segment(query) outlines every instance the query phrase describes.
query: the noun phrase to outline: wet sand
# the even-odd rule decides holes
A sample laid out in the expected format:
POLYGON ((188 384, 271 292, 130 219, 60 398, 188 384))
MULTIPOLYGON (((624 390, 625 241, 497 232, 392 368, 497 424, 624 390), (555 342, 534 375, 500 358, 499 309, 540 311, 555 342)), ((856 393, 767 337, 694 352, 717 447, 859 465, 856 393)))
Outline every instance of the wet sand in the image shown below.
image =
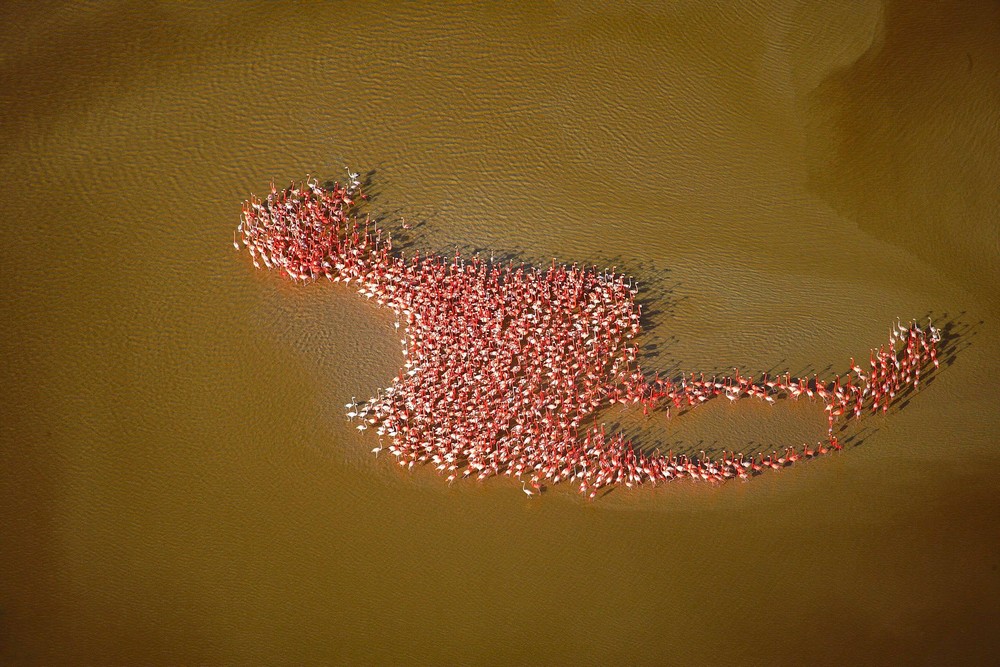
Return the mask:
MULTIPOLYGON (((939 9, 753 2, 716 9, 623 7, 381 9, 365 3, 321 9, 58 6, 0 10, 0 163, 6 186, 2 244, 0 516, 7 538, 0 542, 0 658, 12 664, 345 663, 939 664, 984 663, 997 650, 1000 528, 995 515, 998 350, 998 80, 996 3, 942 3, 939 9), (587 503, 561 490, 530 500, 506 480, 449 486, 427 470, 408 475, 369 454, 372 444, 342 417, 342 404, 384 385, 402 362, 389 315, 337 285, 298 288, 253 268, 230 244, 242 198, 276 180, 339 176, 345 164, 373 173, 376 211, 417 223, 410 242, 424 251, 484 250, 540 262, 559 260, 613 264, 637 277, 651 319, 644 335, 647 369, 836 371, 884 340, 894 318, 931 315, 959 332, 954 358, 903 408, 872 420, 844 452, 741 484, 673 484, 587 503)), ((800 403, 775 407, 712 405, 646 429, 666 444, 697 448, 793 443, 824 432, 821 408, 800 403)))

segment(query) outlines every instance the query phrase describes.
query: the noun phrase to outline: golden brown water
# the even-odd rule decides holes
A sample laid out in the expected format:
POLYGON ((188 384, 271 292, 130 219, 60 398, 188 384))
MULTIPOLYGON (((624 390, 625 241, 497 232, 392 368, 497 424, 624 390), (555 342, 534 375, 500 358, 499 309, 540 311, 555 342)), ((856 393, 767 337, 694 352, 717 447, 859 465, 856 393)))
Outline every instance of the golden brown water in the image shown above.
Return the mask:
MULTIPOLYGON (((757 2, 663 6, 380 7, 371 2, 311 7, 50 5, 0 10, 0 167, 5 187, 0 270, 3 297, 0 432, 0 663, 201 664, 361 663, 726 664, 986 663, 998 647, 1000 604, 997 426, 1000 132, 1000 9, 995 2, 803 3, 757 2), (561 491, 530 500, 506 480, 449 487, 430 473, 400 474, 342 419, 342 404, 382 386, 401 362, 390 317, 338 285, 298 288, 255 270, 229 243, 242 198, 274 179, 339 176, 345 165, 375 171, 376 211, 420 222, 414 240, 424 250, 485 249, 532 259, 610 263, 638 276, 652 319, 650 369, 839 369, 885 339, 891 320, 931 313, 962 331, 955 359, 903 409, 869 421, 861 446, 745 484, 673 485, 586 502, 561 491)), ((713 405, 650 430, 689 447, 792 442, 824 431, 818 406, 713 405)))

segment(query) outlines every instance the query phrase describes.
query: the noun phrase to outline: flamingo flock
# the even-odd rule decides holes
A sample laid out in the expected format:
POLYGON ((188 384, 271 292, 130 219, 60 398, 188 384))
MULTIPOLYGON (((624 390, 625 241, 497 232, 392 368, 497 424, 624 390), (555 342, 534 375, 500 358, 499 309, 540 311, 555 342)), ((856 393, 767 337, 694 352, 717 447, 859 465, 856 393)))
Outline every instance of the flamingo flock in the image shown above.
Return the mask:
POLYGON ((274 269, 303 285, 322 278, 354 286, 361 295, 394 312, 405 364, 390 384, 365 403, 352 399, 345 407, 358 430, 374 429, 380 442, 371 452, 387 451, 406 469, 429 464, 450 483, 464 478, 517 477, 525 494, 533 496, 550 484, 567 483, 591 499, 603 488, 618 485, 633 487, 683 478, 711 482, 750 476, 842 449, 833 430, 840 419, 887 411, 895 399, 918 385, 931 366, 938 367, 939 329, 896 322, 886 344, 872 351, 866 369, 852 361, 850 371, 833 379, 776 377, 684 375, 672 378, 644 375, 636 360, 642 306, 634 301, 638 287, 623 275, 597 268, 553 263, 544 269, 461 256, 406 256, 394 251, 391 236, 358 214, 357 206, 365 197, 357 174, 349 172, 345 183, 323 187, 313 178, 245 201, 233 241, 237 250, 246 247, 256 268, 274 269), (751 397, 771 403, 780 398, 819 400, 826 406, 828 439, 815 445, 751 455, 724 451, 720 457, 643 453, 620 433, 608 433, 594 413, 613 404, 642 406, 643 411, 694 408, 720 395, 732 401, 751 397))

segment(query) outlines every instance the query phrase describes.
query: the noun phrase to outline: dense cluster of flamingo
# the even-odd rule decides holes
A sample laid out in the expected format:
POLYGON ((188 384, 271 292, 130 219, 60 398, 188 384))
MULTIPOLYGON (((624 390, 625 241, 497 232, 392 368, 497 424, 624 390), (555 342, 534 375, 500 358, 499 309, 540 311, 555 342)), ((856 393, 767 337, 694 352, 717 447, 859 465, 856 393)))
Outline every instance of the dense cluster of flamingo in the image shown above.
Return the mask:
POLYGON ((432 465, 450 482, 466 477, 517 476, 526 495, 537 493, 546 483, 570 482, 590 498, 605 486, 623 484, 629 487, 681 478, 712 481, 747 477, 842 448, 833 430, 839 418, 886 410, 896 397, 919 384, 922 370, 937 364, 938 329, 898 323, 891 328, 889 342, 871 353, 867 370, 852 362, 849 372, 833 379, 773 377, 683 375, 675 378, 646 377, 636 362, 641 306, 635 303, 636 285, 620 274, 576 265, 552 265, 544 269, 456 256, 406 256, 394 251, 391 236, 357 215, 356 201, 365 198, 357 174, 349 173, 346 183, 323 187, 313 179, 245 201, 234 239, 235 248, 247 247, 256 267, 274 269, 303 284, 322 278, 355 286, 361 294, 394 311, 406 362, 396 378, 368 402, 347 404, 348 415, 361 431, 372 427, 380 438, 375 455, 387 448, 401 466, 432 465), (748 396, 764 400, 806 397, 823 401, 828 417, 828 439, 816 445, 748 456, 724 451, 719 458, 648 454, 636 449, 621 433, 607 434, 594 412, 611 404, 640 405, 645 410, 695 407, 719 395, 734 401, 748 396))

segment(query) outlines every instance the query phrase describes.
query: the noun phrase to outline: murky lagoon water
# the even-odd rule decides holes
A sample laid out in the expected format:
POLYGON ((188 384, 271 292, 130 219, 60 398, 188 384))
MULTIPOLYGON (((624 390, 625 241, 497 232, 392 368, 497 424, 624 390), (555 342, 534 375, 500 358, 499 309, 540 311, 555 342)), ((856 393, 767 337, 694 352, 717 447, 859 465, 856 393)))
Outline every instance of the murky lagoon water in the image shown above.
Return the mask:
MULTIPOLYGON (((376 6, 373 2, 311 7, 50 4, 0 10, 0 168, 4 176, 0 446, 0 658, 11 664, 539 663, 550 664, 813 664, 985 662, 996 650, 1000 602, 997 425, 1000 129, 1000 10, 995 3, 805 3, 758 2, 663 6, 376 6), (645 335, 648 370, 839 370, 885 338, 894 318, 931 315, 959 331, 954 360, 903 409, 866 422, 856 448, 743 484, 662 486, 587 503, 562 490, 531 500, 505 480, 449 487, 427 471, 407 475, 369 454, 372 443, 342 418, 350 396, 366 397, 395 373, 401 358, 389 315, 337 285, 294 286, 254 269, 229 243, 243 197, 275 180, 340 176, 345 165, 373 172, 374 212, 418 222, 411 243, 426 251, 480 250, 527 259, 611 263, 638 277, 652 322, 645 335)), ((782 445, 822 435, 819 406, 713 405, 648 430, 679 447, 782 445)))

